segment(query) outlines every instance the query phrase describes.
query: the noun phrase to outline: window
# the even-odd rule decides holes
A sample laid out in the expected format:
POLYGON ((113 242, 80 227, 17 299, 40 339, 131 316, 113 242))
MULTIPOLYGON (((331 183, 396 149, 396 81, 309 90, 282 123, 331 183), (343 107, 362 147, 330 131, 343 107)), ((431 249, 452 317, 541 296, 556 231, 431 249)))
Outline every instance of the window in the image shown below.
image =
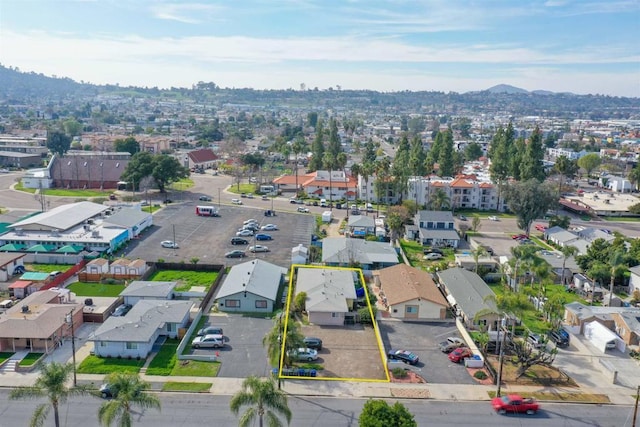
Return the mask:
POLYGON ((267 309, 267 301, 265 300, 256 300, 255 303, 255 308, 267 309))
POLYGON ((172 332, 176 329, 176 325, 173 323, 167 323, 166 325, 167 332, 172 332))
POLYGON ((126 349, 131 350, 139 348, 137 343, 127 342, 126 345, 126 349))
POLYGON ((406 313, 409 314, 413 313, 417 313, 417 307, 413 306, 406 306, 406 313))
POLYGON ((100 347, 107 347, 108 343, 107 345, 107 342, 104 341, 100 341, 100 347))
POLYGON ((339 313, 337 313, 333 312, 332 314, 332 318, 336 318, 339 317, 339 313))
POLYGON ((239 308, 240 306, 240 300, 226 300, 225 303, 226 307, 233 308, 239 308))

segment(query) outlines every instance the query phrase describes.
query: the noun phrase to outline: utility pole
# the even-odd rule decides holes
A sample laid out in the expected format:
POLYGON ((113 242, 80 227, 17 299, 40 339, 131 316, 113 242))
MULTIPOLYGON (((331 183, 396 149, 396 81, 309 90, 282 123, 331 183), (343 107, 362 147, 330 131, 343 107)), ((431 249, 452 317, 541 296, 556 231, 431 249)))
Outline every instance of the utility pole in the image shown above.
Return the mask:
POLYGON ((637 391, 635 401, 634 414, 632 423, 632 427, 636 427, 637 415, 638 411, 638 407, 640 396, 640 384, 637 388, 637 391))
POLYGON ((74 328, 73 309, 71 309, 70 313, 67 315, 66 320, 69 325, 70 323, 71 333, 72 352, 73 370, 73 383, 74 387, 77 386, 77 375, 76 362, 75 337, 74 328))
POLYGON ((500 347, 499 362, 499 368, 497 380, 497 397, 501 397, 501 385, 503 368, 504 360, 504 349, 506 342, 506 330, 505 325, 506 321, 503 317, 501 324, 501 328, 499 329, 498 338, 501 343, 500 347), (502 333, 502 337, 500 340, 500 333, 502 333))

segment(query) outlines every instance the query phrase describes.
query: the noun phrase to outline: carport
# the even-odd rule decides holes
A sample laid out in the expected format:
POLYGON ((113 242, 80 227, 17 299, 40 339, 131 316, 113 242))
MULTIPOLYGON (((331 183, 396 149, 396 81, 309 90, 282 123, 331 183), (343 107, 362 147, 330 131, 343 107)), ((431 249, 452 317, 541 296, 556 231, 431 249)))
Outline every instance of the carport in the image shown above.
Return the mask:
POLYGON ((606 352, 606 344, 612 341, 616 341, 616 348, 622 352, 625 352, 626 346, 623 340, 619 336, 602 324, 596 321, 592 321, 584 324, 584 335, 596 348, 604 353, 606 352))

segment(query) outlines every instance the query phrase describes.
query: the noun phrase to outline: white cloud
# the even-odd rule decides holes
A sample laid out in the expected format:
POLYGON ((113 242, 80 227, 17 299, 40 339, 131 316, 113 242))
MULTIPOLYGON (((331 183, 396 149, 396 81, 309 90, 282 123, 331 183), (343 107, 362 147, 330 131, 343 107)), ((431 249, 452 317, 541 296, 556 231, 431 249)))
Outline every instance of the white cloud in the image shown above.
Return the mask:
POLYGON ((165 20, 171 20, 189 24, 196 24, 202 22, 202 14, 209 15, 213 14, 215 12, 220 12, 225 8, 215 5, 200 3, 158 3, 153 5, 150 9, 154 17, 165 20))

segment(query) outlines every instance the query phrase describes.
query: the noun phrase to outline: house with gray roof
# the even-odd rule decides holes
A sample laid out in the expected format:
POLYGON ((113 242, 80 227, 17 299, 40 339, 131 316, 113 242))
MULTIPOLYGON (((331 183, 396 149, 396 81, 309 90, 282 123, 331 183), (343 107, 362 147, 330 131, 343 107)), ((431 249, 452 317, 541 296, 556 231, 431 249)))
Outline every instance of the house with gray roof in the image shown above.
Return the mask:
POLYGON ((579 237, 578 235, 559 226, 554 226, 544 231, 544 238, 562 247, 572 245, 579 237))
POLYGON ((634 291, 636 291, 640 292, 640 265, 632 267, 629 268, 630 275, 629 284, 629 295, 633 295, 634 291))
POLYGON ((627 345, 635 346, 640 345, 640 308, 636 307, 618 307, 596 306, 588 306, 576 301, 565 305, 564 321, 566 328, 577 334, 581 334, 585 332, 585 325, 590 322, 595 321, 603 325, 618 336, 627 345))
POLYGON ((235 265, 230 270, 215 297, 219 310, 229 312, 245 312, 268 313, 272 312, 276 303, 279 299, 279 291, 284 277, 287 273, 287 269, 259 259, 255 259, 250 261, 235 265))
POLYGON ((600 229, 590 227, 588 228, 584 228, 577 231, 578 236, 587 241, 592 242, 597 239, 600 238, 610 243, 615 240, 615 236, 600 229))
POLYGON ((373 270, 379 269, 398 264, 398 254, 393 246, 385 242, 377 242, 358 239, 339 237, 327 237, 322 240, 322 261, 326 266, 343 267, 347 267, 357 265, 364 270, 365 275, 373 270))
POLYGON ((95 332, 91 339, 94 343, 94 354, 101 357, 119 357, 146 358, 152 350, 154 344, 168 338, 177 338, 179 329, 188 327, 190 319, 190 311, 194 304, 192 301, 185 301, 153 300, 139 300, 125 316, 117 317, 109 317, 95 332))
POLYGON ((343 325, 353 309, 356 298, 354 271, 347 269, 315 268, 298 268, 295 287, 295 294, 306 293, 305 309, 309 317, 309 322, 318 325, 343 325))
POLYGON ((459 244, 460 238, 456 230, 453 215, 450 211, 440 211, 422 210, 417 212, 414 218, 414 225, 405 227, 405 237, 409 240, 418 241, 423 245, 427 245, 437 247, 443 247, 447 246, 457 248, 459 244))
POLYGON ((479 275, 473 272, 458 267, 437 272, 437 276, 442 289, 443 289, 447 300, 456 313, 468 327, 472 329, 480 325, 484 326, 489 330, 498 330, 498 325, 501 318, 494 298, 495 294, 479 275))
POLYGON ((119 295, 124 298, 124 303, 127 304, 133 305, 142 300, 171 300, 175 298, 175 294, 174 290, 177 284, 176 282, 170 281, 132 281, 119 295))
POLYGON ((577 264, 573 256, 567 257, 566 260, 561 252, 555 251, 542 250, 537 253, 537 255, 551 266, 552 271, 555 275, 554 282, 568 285, 573 282, 573 275, 581 272, 581 268, 577 264), (562 270, 564 265, 564 271, 562 270))
POLYGON ((129 239, 136 238, 144 230, 152 226, 153 224, 153 215, 150 213, 134 207, 129 207, 120 209, 113 214, 105 218, 103 225, 105 228, 114 226, 120 228, 126 228, 129 234, 129 239))

